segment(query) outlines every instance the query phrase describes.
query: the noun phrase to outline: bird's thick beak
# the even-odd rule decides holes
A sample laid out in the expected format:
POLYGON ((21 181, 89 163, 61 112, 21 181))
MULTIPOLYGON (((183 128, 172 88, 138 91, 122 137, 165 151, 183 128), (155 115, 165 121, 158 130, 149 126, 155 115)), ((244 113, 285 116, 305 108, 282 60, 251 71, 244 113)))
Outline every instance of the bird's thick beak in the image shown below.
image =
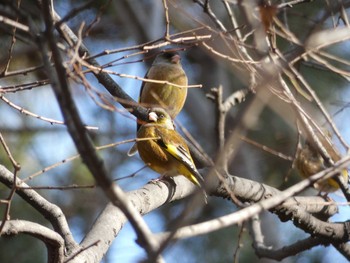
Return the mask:
POLYGON ((178 64, 181 59, 181 57, 177 54, 175 54, 175 55, 171 57, 171 63, 176 64, 178 64))
POLYGON ((157 114, 154 112, 150 112, 148 116, 149 121, 157 122, 158 118, 157 114))

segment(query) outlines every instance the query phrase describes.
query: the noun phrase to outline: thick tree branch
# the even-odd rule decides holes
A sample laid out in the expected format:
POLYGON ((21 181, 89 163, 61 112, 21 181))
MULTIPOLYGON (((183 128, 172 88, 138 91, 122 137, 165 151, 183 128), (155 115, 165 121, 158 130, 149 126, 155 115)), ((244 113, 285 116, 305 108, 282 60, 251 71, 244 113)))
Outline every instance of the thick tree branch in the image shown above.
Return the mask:
POLYGON ((63 262, 64 256, 64 241, 60 235, 54 231, 50 229, 39 224, 23 220, 10 220, 6 222, 2 234, 6 236, 15 236, 19 234, 26 234, 34 237, 44 242, 48 250, 48 263, 59 263, 63 262))
MULTIPOLYGON (((253 216, 267 210, 271 210, 280 216, 292 221, 295 225, 311 235, 326 238, 340 242, 347 242, 349 239, 349 233, 347 224, 343 223, 332 223, 324 222, 312 216, 297 205, 287 206, 283 204, 283 202, 299 193, 303 190, 308 187, 321 178, 331 177, 334 173, 333 168, 329 168, 302 181, 294 185, 283 191, 279 191, 271 187, 248 180, 243 180, 237 177, 228 177, 226 184, 232 186, 228 191, 226 186, 222 186, 217 189, 219 196, 225 195, 228 199, 233 192, 235 197, 244 201, 252 202, 252 200, 257 199, 257 203, 251 205, 231 214, 205 222, 190 226, 184 227, 177 229, 174 239, 184 238, 188 238, 193 236, 206 234, 229 226, 239 224, 249 219, 253 216)), ((349 163, 350 157, 348 156, 342 160, 336 168, 340 169, 349 163)), ((166 238, 170 233, 159 235, 160 240, 166 238)))

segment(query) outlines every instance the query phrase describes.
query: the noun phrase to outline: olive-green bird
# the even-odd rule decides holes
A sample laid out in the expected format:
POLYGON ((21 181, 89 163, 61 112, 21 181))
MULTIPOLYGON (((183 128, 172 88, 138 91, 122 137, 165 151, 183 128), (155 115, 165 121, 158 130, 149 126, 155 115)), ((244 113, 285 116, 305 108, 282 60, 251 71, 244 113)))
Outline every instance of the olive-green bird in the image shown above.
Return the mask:
MULTIPOLYGON (((143 82, 141 88, 139 99, 139 103, 146 108, 160 107, 165 109, 173 120, 183 108, 187 95, 187 90, 188 80, 186 74, 183 69, 181 63, 181 57, 177 52, 169 51, 158 55, 155 59, 152 65, 146 74, 145 78, 151 80, 166 81, 166 83, 143 82)), ((127 154, 131 156, 135 154, 137 150, 135 143, 127 154)), ((137 126, 138 131, 141 125, 138 119, 137 126)))
MULTIPOLYGON (((300 150, 296 160, 296 166, 299 172, 302 177, 307 178, 327 168, 325 164, 324 160, 321 155, 310 142, 306 139, 304 147, 300 150)), ((323 192, 333 192, 339 189, 339 185, 335 180, 331 178, 332 179, 323 180, 316 183, 314 185, 315 188, 323 192)), ((319 136, 321 142, 334 162, 340 160, 340 154, 336 150, 331 144, 327 143, 323 137, 319 136)), ((341 177, 339 177, 343 182, 348 183, 348 172, 346 168, 341 171, 341 177)))
POLYGON ((139 104, 147 108, 159 107, 164 108, 173 120, 183 108, 187 95, 187 91, 188 79, 182 67, 180 55, 176 52, 171 51, 171 52, 162 53, 157 56, 146 75, 146 79, 154 80, 167 81, 167 84, 162 83, 144 82, 142 83, 139 100, 139 104))
POLYGON ((194 184, 202 188, 204 192, 204 180, 196 168, 191 156, 187 145, 185 141, 174 129, 171 118, 165 110, 161 108, 153 108, 149 114, 149 122, 141 126, 137 134, 137 139, 150 138, 149 140, 141 140, 137 141, 137 147, 141 158, 150 168, 164 176, 169 176, 171 177, 179 175, 183 175, 194 184))

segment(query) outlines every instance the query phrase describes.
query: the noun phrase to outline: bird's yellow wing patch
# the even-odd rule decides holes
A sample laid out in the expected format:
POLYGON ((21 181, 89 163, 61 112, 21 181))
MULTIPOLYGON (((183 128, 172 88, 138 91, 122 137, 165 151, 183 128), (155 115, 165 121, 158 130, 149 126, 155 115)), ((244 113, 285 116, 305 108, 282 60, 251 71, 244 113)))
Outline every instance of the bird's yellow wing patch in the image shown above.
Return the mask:
POLYGON ((199 181, 202 182, 204 181, 203 177, 200 175, 195 166, 189 152, 181 145, 173 144, 165 142, 163 139, 158 139, 160 140, 157 140, 158 145, 160 146, 173 157, 177 160, 185 167, 182 168, 188 170, 186 171, 181 171, 181 173, 186 174, 189 176, 193 177, 196 184, 200 185, 199 181))

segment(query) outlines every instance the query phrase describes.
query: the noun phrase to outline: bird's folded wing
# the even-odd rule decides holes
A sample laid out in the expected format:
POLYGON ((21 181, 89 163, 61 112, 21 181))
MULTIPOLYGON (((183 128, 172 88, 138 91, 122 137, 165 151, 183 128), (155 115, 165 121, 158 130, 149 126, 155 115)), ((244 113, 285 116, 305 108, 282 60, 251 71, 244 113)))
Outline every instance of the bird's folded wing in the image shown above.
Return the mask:
POLYGON ((173 157, 186 167, 194 176, 198 177, 199 180, 204 181, 203 178, 199 173, 196 168, 193 162, 189 152, 187 151, 185 147, 178 143, 177 140, 171 141, 172 136, 165 136, 165 135, 161 130, 157 130, 157 134, 160 138, 157 142, 160 147, 161 147, 173 157))

